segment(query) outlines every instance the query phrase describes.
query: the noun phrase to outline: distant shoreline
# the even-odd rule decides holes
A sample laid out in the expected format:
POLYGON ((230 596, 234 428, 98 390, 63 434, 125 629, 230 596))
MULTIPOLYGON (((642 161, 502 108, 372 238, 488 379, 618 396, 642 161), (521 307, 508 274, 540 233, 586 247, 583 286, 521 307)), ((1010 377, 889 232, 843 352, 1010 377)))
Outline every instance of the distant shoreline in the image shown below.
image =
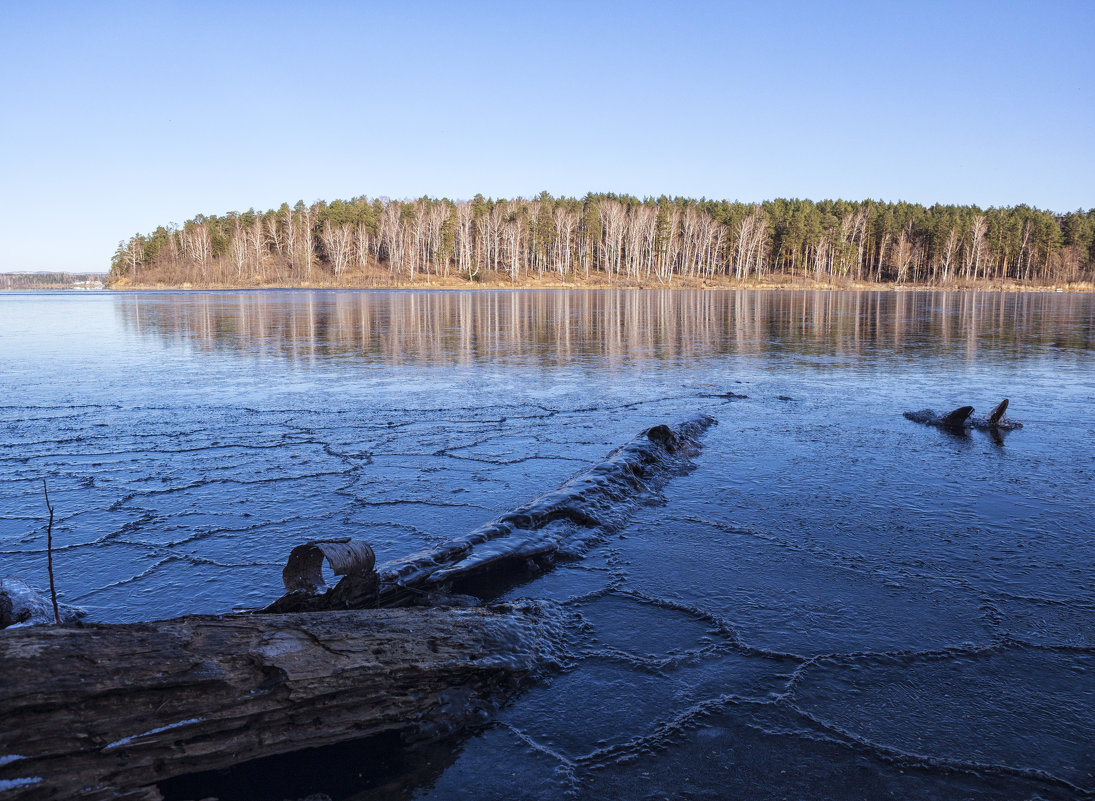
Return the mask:
POLYGON ((81 291, 105 289, 108 277, 107 273, 75 273, 59 271, 36 271, 34 272, 0 272, 0 291, 32 291, 51 290, 68 291, 77 290, 81 291))
POLYGON ((1043 285, 1008 281, 956 281, 947 285, 903 283, 842 281, 741 281, 722 277, 711 279, 676 279, 668 283, 649 282, 561 281, 557 279, 525 279, 515 282, 504 279, 472 281, 463 278, 431 276, 429 280, 368 279, 364 276, 348 276, 344 281, 250 282, 232 284, 208 283, 200 284, 132 283, 125 279, 106 284, 105 289, 116 291, 220 291, 243 290, 463 290, 475 291, 498 290, 737 290, 812 291, 873 291, 886 292, 909 291, 967 291, 1025 293, 1095 293, 1095 284, 1088 282, 1043 285))

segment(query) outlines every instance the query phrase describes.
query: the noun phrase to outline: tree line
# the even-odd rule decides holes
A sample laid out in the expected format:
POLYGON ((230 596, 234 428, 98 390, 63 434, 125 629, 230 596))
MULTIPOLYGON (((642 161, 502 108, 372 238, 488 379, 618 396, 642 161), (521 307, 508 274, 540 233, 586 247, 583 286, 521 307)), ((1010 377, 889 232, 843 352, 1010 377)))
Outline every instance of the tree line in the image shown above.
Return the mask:
POLYGON ((864 201, 778 199, 757 204, 665 197, 640 199, 626 195, 590 194, 583 198, 555 197, 545 192, 532 199, 434 199, 400 200, 357 198, 219 215, 198 215, 181 225, 171 224, 120 242, 109 273, 112 282, 223 285, 365 282, 386 277, 398 282, 455 276, 471 281, 505 278, 517 282, 534 277, 583 282, 670 285, 675 279, 802 280, 941 285, 978 281, 1052 284, 1091 281, 1095 278, 1095 209, 1060 215, 1027 206, 992 208, 864 201))
POLYGON ((76 289, 101 289, 108 277, 106 273, 31 272, 21 273, 0 273, 0 290, 76 289))

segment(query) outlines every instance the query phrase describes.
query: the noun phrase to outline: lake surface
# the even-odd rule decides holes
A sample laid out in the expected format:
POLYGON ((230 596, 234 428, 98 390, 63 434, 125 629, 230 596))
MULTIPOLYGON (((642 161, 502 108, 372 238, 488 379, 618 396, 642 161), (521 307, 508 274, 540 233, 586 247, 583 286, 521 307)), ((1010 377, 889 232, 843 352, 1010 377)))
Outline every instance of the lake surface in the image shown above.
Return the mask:
POLYGON ((650 426, 704 412, 717 418, 691 473, 674 479, 619 532, 504 596, 558 600, 577 620, 568 668, 525 693, 484 727, 375 785, 348 789, 316 774, 307 790, 331 795, 428 799, 681 798, 1088 798, 1095 794, 1095 296, 1046 294, 613 291, 547 292, 371 292, 0 294, 0 571, 46 588, 44 478, 56 511, 54 553, 60 600, 83 606, 97 620, 129 621, 262 606, 281 594, 280 568, 293 545, 320 536, 352 535, 370 541, 382 562, 442 543, 552 489, 650 426), (960 437, 905 420, 901 411, 971 405, 984 414, 1006 396, 1023 428, 997 439, 979 431, 960 437))

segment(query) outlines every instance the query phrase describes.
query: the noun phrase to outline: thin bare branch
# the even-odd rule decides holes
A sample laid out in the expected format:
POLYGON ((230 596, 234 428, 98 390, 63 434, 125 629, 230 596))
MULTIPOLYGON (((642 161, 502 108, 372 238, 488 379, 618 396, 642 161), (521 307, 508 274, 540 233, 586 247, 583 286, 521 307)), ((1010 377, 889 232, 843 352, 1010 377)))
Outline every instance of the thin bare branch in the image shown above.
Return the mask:
POLYGON ((55 620, 56 625, 60 625, 61 621, 59 612, 53 567, 52 548, 52 527, 54 516, 54 510, 49 501, 48 494, 48 490, 45 479, 43 477, 43 487, 46 505, 49 512, 49 519, 47 531, 47 563, 51 596, 55 620))

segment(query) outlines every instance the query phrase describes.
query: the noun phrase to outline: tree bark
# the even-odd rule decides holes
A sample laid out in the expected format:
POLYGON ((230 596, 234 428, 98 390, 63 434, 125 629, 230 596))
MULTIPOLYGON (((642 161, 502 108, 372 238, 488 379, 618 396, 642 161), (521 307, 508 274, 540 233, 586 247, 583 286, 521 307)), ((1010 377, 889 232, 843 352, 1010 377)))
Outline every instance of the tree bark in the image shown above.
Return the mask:
POLYGON ((177 775, 220 768, 257 758, 396 730, 412 736, 449 730, 508 696, 526 676, 553 659, 557 614, 534 604, 469 609, 409 608, 279 615, 253 614, 185 617, 152 623, 23 627, 0 631, 0 658, 5 679, 0 684, 0 790, 6 799, 159 799, 155 783, 177 775))

